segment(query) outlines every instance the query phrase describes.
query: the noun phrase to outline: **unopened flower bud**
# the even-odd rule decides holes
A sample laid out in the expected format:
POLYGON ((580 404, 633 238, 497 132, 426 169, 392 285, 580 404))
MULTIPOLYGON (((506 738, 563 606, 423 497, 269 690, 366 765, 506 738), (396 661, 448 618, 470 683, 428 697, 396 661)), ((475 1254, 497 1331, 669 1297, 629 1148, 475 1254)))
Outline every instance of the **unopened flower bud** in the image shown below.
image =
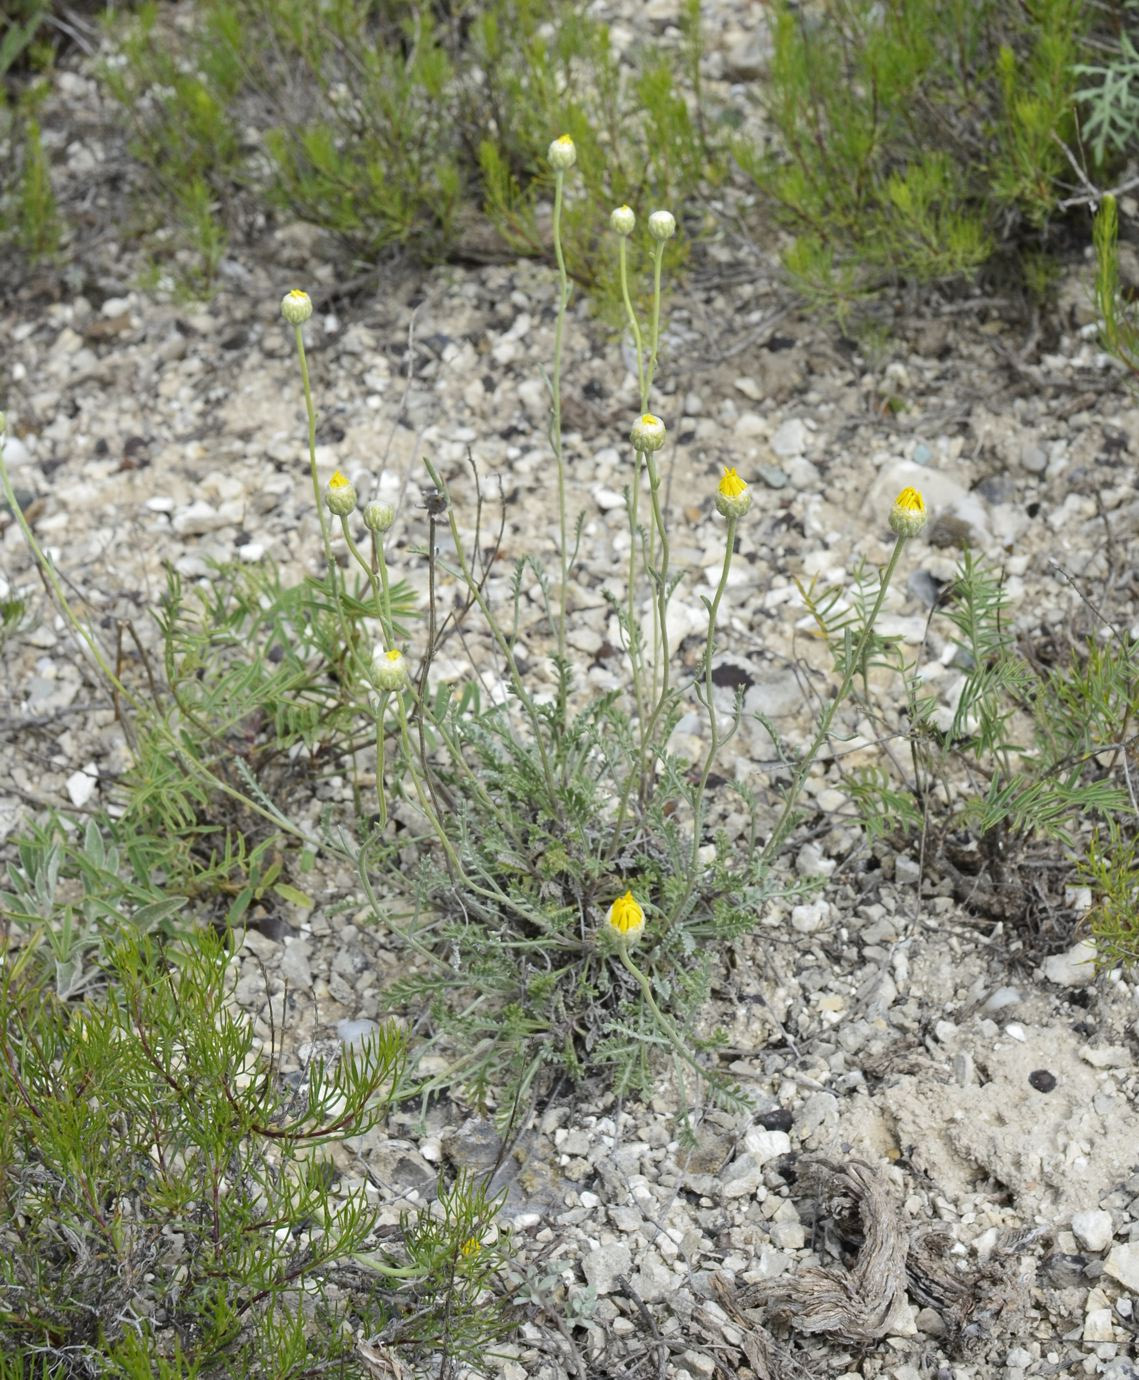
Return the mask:
POLYGON ((363 523, 369 531, 381 534, 386 533, 394 523, 395 513, 394 508, 390 505, 375 501, 371 501, 362 510, 363 523))
POLYGON ((607 922, 611 929, 623 939, 627 941, 636 939, 642 933, 645 923, 644 911, 629 889, 625 894, 614 901, 609 910, 607 917, 607 922))
POLYGON ((919 534, 927 523, 927 512, 921 493, 912 487, 906 487, 900 492, 895 501, 889 519, 889 524, 892 531, 898 537, 911 538, 919 534))
POLYGON ((333 515, 342 518, 349 516, 356 509, 357 497, 354 487, 338 468, 329 481, 325 496, 326 504, 333 515))
POLYGON ((648 225, 651 236, 658 241, 664 241, 674 236, 676 232, 676 222, 674 216, 666 210, 659 210, 652 213, 649 218, 648 225))
POLYGON ((656 452, 663 447, 666 437, 665 423, 653 414, 645 413, 635 421, 631 429, 630 438, 634 449, 642 453, 656 452))
POLYGON ((734 468, 725 468, 715 496, 715 505, 719 513, 724 517, 739 518, 746 514, 751 505, 751 495, 748 485, 740 477, 734 468))
POLYGON ((406 659, 401 651, 394 648, 386 650, 377 645, 373 656, 372 667, 372 679, 378 690, 389 692, 394 692, 406 688, 409 679, 406 659))
POLYGON ((313 310, 312 303, 307 293, 299 289, 293 289, 284 296, 281 303, 281 311, 285 320, 294 326, 301 325, 311 317, 313 310))
POLYGON ((573 140, 568 134, 563 134, 550 143, 548 151, 548 159, 554 170, 563 171, 572 167, 576 161, 576 150, 573 140))
POLYGON ((635 213, 628 205, 622 205, 612 211, 610 218, 610 226, 617 234, 626 237, 632 234, 635 227, 636 220, 635 213))

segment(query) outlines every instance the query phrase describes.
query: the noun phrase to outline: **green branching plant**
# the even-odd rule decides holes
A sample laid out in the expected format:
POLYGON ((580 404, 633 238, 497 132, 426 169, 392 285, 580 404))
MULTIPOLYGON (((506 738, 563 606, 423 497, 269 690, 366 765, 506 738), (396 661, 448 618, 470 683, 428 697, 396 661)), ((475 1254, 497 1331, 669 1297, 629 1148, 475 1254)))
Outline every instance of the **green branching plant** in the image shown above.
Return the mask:
POLYGON ((774 52, 764 100, 778 136, 769 152, 737 140, 736 161, 777 204, 795 239, 784 260, 792 277, 812 299, 844 316, 858 299, 899 278, 926 282, 970 275, 998 250, 1035 245, 1041 229, 1056 212, 1070 167, 1066 148, 1075 147, 1076 62, 1086 51, 1093 17, 1077 0, 1034 0, 1028 7, 1002 0, 944 4, 936 0, 827 0, 822 16, 781 1, 774 8, 774 52))
POLYGON ((1088 923, 1097 943, 1097 963, 1105 969, 1121 963, 1134 970, 1139 966, 1139 834, 1134 825, 1127 831, 1115 819, 1104 829, 1095 832, 1078 867, 1077 878, 1092 888, 1094 900, 1088 923))
POLYGON ((1139 52, 1131 37, 1139 18, 1139 4, 1134 0, 1123 0, 1119 6, 1115 33, 1097 46, 1103 61, 1077 64, 1073 70, 1076 76, 1088 79, 1088 84, 1077 90, 1074 95, 1084 108, 1081 129, 1083 137, 1090 145, 1097 163, 1105 166, 1120 161, 1134 150, 1139 124, 1139 52))
MULTIPOLYGON (((937 700, 922 684, 896 644, 879 642, 874 663, 901 676, 905 695, 902 721, 884 715, 864 676, 854 697, 880 736, 887 760, 846 772, 846 784, 871 839, 921 837, 928 862, 973 878, 983 870, 996 891, 1007 885, 1020 898, 1016 872, 1040 844, 1062 845, 1065 874, 1071 874, 1088 844, 1088 822, 1098 820, 1105 831, 1133 829, 1137 813, 1130 763, 1135 741, 1134 723, 1139 704, 1139 659, 1134 644, 1111 628, 1107 638, 1078 641, 1062 664, 1045 668, 1032 662, 1009 622, 1002 572, 965 551, 949 591, 931 616, 931 626, 957 647, 953 664, 963 673, 948 717, 937 712, 937 700)), ((864 626, 864 598, 847 609, 842 590, 807 597, 820 628, 829 639, 838 668, 849 658, 850 628, 864 626)), ((1016 905, 994 895, 988 903, 997 914, 1016 905)))
MULTIPOLYGON (((637 218, 627 205, 612 213, 616 274, 629 337, 635 343, 639 414, 632 425, 626 502, 630 559, 606 597, 627 661, 626 689, 594 699, 585 694, 570 653, 578 527, 569 511, 561 446, 561 359, 569 293, 560 235, 578 149, 566 134, 548 148, 555 192, 553 225, 559 276, 550 412, 560 536, 556 585, 534 557, 518 561, 505 608, 490 598, 496 554, 479 539, 480 482, 474 466, 476 532, 464 531, 449 480, 430 456, 425 549, 431 595, 426 640, 413 659, 393 624, 386 578, 373 582, 374 617, 384 632, 369 673, 376 738, 378 827, 352 843, 362 885, 379 917, 393 884, 408 893, 412 910, 392 931, 415 959, 392 995, 406 1010, 431 1012, 431 1040, 448 1062, 428 1087, 456 1086, 499 1110, 527 1103, 559 1083, 582 1084, 601 1071, 616 1091, 645 1092, 661 1065, 674 1067, 683 1102, 695 1084, 732 1103, 742 1095, 716 1064, 717 1033, 700 1022, 720 946, 748 931, 774 894, 786 891, 772 870, 796 823, 798 796, 871 647, 873 627, 907 538, 926 520, 921 495, 905 490, 890 518, 898 539, 886 569, 874 576, 866 614, 832 700, 822 709, 817 732, 791 770, 791 782, 773 822, 757 794, 735 792, 748 822, 743 839, 731 839, 717 822, 727 804, 711 787, 744 713, 738 696, 730 710, 717 702, 713 677, 719 618, 751 496, 745 481, 729 469, 709 498, 724 522, 722 567, 709 599, 704 651, 695 674, 682 670, 670 640, 670 604, 684 573, 675 569, 664 498, 667 427, 650 409, 661 334, 662 267, 677 222, 664 210, 650 215, 651 283, 648 313, 640 318, 626 248, 637 218), (476 614, 506 683, 506 701, 479 713, 466 696, 427 692, 432 666, 458 621, 446 611, 457 590, 468 637, 476 614), (523 668, 518 639, 523 589, 537 587, 548 631, 553 687, 539 697, 523 668), (693 707, 705 717, 705 747, 694 761, 678 756, 671 742, 677 722, 693 707)), ((370 564, 352 534, 357 498, 337 472, 323 494, 355 565, 386 570, 382 539, 370 564)), ((311 307, 295 290, 281 306, 299 332, 311 307)))
POLYGON ((175 207, 175 248, 195 247, 203 285, 209 282, 227 234, 249 215, 255 200, 325 228, 360 262, 402 249, 425 261, 548 252, 548 237, 537 212, 550 191, 548 177, 535 173, 546 128, 565 127, 588 154, 584 194, 567 214, 562 237, 573 276, 592 283, 600 209, 629 196, 683 202, 722 175, 722 162, 697 99, 700 0, 685 0, 683 60, 639 44, 625 63, 613 55, 608 28, 576 0, 498 0, 441 7, 426 0, 341 0, 315 7, 307 0, 203 0, 190 23, 174 27, 151 5, 122 29, 121 53, 105 74, 110 89, 131 115, 133 147, 148 203, 175 207), (243 144, 243 128, 260 137, 243 144))
POLYGON ((1139 312, 1132 301, 1125 300, 1120 281, 1118 241, 1119 230, 1116 197, 1105 194, 1095 217, 1093 231, 1097 270, 1095 286, 1096 300, 1102 322, 1102 337, 1104 345, 1135 377, 1139 379, 1139 312))
POLYGON ((310 1059, 298 1081, 282 1078, 276 1039, 264 1046, 230 1000, 229 952, 208 929, 186 944, 160 946, 127 932, 109 949, 99 988, 80 1003, 64 1002, 43 988, 33 950, 8 947, 0 971, 0 1142, 0 1344, 7 1364, 61 1377, 299 1377, 328 1370, 354 1377, 369 1374, 357 1349, 357 1337, 386 1337, 394 1345, 470 1357, 502 1331, 501 1315, 487 1301, 484 1285, 506 1248, 490 1231, 495 1204, 469 1179, 446 1191, 438 1208, 405 1219, 399 1239, 380 1248, 376 1225, 383 1201, 365 1180, 342 1181, 325 1148, 368 1131, 402 1089, 406 1038, 389 1025, 328 1063, 310 1059))

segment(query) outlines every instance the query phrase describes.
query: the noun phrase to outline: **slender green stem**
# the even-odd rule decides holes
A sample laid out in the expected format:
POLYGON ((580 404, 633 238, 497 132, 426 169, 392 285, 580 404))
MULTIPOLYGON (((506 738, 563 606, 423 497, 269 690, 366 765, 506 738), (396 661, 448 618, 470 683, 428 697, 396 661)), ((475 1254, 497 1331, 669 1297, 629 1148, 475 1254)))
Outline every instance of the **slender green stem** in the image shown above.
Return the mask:
POLYGON ((682 1035, 673 1022, 660 1009, 653 994, 650 980, 633 962, 628 953, 628 941, 623 939, 618 944, 618 955, 622 964, 639 985, 646 1003, 662 1031, 677 1054, 702 1077, 706 1077, 707 1072, 688 1050, 682 1035))
POLYGON ((650 386, 646 378, 643 344, 639 323, 632 302, 628 285, 627 262, 627 240, 625 236, 618 237, 619 268, 619 280, 626 314, 633 337, 635 346, 641 413, 648 412, 650 386))
POLYGON ((402 692, 395 696, 399 717, 401 743, 407 770, 411 777, 420 809, 439 841, 456 876, 463 876, 463 869, 457 853, 428 797, 412 754, 406 709, 402 692))
MULTIPOLYGON (((562 428, 561 381, 564 328, 570 289, 561 237, 561 220, 564 191, 564 171, 560 168, 555 171, 555 198, 553 216, 553 237, 559 280, 553 366, 551 381, 552 405, 550 438, 554 450, 557 470, 561 577, 557 636, 559 657, 564 665, 566 658, 566 632, 569 571, 568 524, 565 483, 565 470, 562 428)), ((560 703, 561 721, 565 723, 565 704, 560 703)))
POLYGON ((649 359, 644 386, 645 399, 651 390, 653 379, 659 356, 661 300, 662 295, 661 288, 662 267, 664 251, 664 241, 654 241, 653 283, 653 296, 652 305, 649 359))
POLYGON ((376 774, 376 788, 380 831, 386 830, 388 819, 388 811, 386 798, 385 777, 384 723, 388 697, 387 692, 379 692, 379 697, 375 712, 376 774))
POLYGON ((815 735, 794 776, 778 820, 762 851, 760 862, 770 862, 777 854, 792 826, 795 808, 810 770, 820 750, 828 738, 835 715, 847 697, 865 657, 877 618, 906 540, 905 535, 899 535, 881 579, 875 604, 846 662, 838 690, 823 712, 815 735))
POLYGON ((480 585, 475 579, 467 561, 448 491, 432 461, 425 456, 424 464, 435 488, 447 498, 448 521, 461 579, 474 598, 505 661, 510 675, 511 685, 529 719, 542 768, 545 785, 551 802, 560 799, 556 788, 545 740, 545 726, 534 702, 526 688, 510 643, 505 637, 480 585))
POLYGON ((298 323, 294 328, 306 410, 310 474, 315 505, 320 523, 322 539, 329 576, 331 595, 336 606, 345 654, 350 646, 350 638, 343 607, 337 591, 337 569, 332 549, 331 534, 320 486, 315 449, 316 417, 304 344, 302 326, 298 323))
MULTIPOLYGON (((664 242, 656 241, 654 245, 653 278, 653 290, 649 347, 649 358, 644 381, 645 407, 651 389, 659 354, 661 299, 661 279, 664 248, 664 242)), ((657 517, 656 527, 650 527, 647 564, 651 568, 655 561, 655 540, 658 527, 663 534, 663 520, 660 516, 659 496, 654 495, 654 511, 657 517)), ((661 645, 657 638, 664 629, 654 628, 653 666, 653 696, 659 698, 664 692, 658 689, 658 668, 661 664, 661 645)), ((667 568, 667 553, 662 557, 663 563, 667 568)), ((656 467, 650 466, 650 480, 656 467)))
MULTIPOLYGON (((628 628, 630 662, 640 746, 639 756, 643 757, 647 710, 643 685, 644 675, 643 648, 636 613, 637 561, 639 540, 638 527, 639 496, 642 483, 642 457, 640 451, 635 451, 635 468, 630 494, 629 515, 630 549, 626 615, 628 628)), ((627 241, 625 236, 618 236, 619 278, 627 318, 635 345, 641 413, 648 412, 649 393, 646 381, 642 336, 628 286, 627 257, 627 241)))
MULTIPOLYGON (((659 566, 651 572, 655 587, 654 620, 653 707, 645 737, 648 744, 652 743, 669 699, 670 675, 667 615, 670 598, 669 581, 670 545, 660 500, 660 479, 654 452, 645 452, 649 478, 649 488, 654 520, 653 528, 659 537, 661 546, 659 566)), ((641 800, 646 803, 651 789, 651 778, 648 772, 648 764, 642 761, 641 800)))
MULTIPOLYGON (((34 535, 17 500, 3 456, 4 449, 3 438, 0 434, 0 486, 26 544, 48 583, 59 607, 73 630, 87 649, 100 673, 112 689, 135 707, 135 701, 112 669, 94 635, 73 611, 58 573, 34 535)), ((137 745, 133 726, 123 719, 124 732, 133 753, 137 745)))
POLYGON ((696 885, 700 843, 703 831, 704 805, 709 778, 721 744, 712 673, 718 612, 729 578, 738 519, 730 515, 727 519, 724 556, 720 578, 714 597, 708 607, 708 625, 704 661, 704 691, 709 721, 709 744, 696 790, 689 872, 685 891, 671 912, 670 921, 681 914, 691 898, 696 885))
POLYGON ((340 520, 342 532, 349 551, 369 580, 375 600, 378 618, 382 629, 386 648, 390 649, 395 646, 395 635, 390 603, 390 593, 382 546, 374 544, 373 551, 376 556, 376 566, 367 560, 352 537, 347 516, 342 516, 340 520))
POLYGON ((71 607, 57 572, 33 534, 16 499, 3 458, 3 447, 0 443, 0 485, 27 545, 49 585, 60 609, 78 638, 88 650, 97 668, 113 691, 141 717, 146 715, 155 733, 167 746, 172 756, 186 767, 191 775, 306 843, 319 847, 318 841, 282 815, 265 807, 257 800, 225 782, 184 749, 184 745, 157 713, 150 712, 128 688, 110 666, 96 640, 71 607))

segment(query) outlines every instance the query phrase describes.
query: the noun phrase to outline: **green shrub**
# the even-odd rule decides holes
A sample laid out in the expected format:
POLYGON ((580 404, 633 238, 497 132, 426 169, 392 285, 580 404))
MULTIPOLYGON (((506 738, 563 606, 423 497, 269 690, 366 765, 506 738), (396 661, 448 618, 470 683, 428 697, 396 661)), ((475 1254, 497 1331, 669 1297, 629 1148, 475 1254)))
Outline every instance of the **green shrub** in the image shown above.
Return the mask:
POLYGON ((1102 340, 1105 347, 1130 371, 1134 378, 1139 378, 1139 313, 1133 295, 1129 301, 1120 283, 1118 238, 1119 234, 1118 213, 1115 196, 1105 195, 1095 217, 1093 234, 1097 269, 1095 287, 1096 299, 1102 321, 1102 340))
MULTIPOLYGON (((895 642, 877 640, 854 699, 884 743, 902 745, 889 751, 887 761, 843 771, 869 838, 887 837, 900 846, 917 839, 930 865, 966 882, 965 893, 981 911, 1024 926, 1037 898, 1048 892, 1040 868, 1052 868, 1052 892, 1088 866, 1107 876, 1123 852, 1103 856, 1092 844, 1092 825, 1115 840, 1134 833, 1135 806, 1126 756, 1139 708, 1139 646, 1111 628, 1103 636, 1074 639, 1068 654, 1049 667, 1030 660, 1009 623, 1002 571, 965 551, 953 580, 931 618, 931 626, 957 648, 954 664, 965 672, 949 718, 938 713, 938 699, 925 688, 895 642), (876 666, 900 674, 906 690, 902 720, 882 715, 869 688, 869 673, 876 666)), ((846 610, 846 590, 803 591, 837 658, 844 656, 850 629, 861 626, 867 601, 863 576, 856 576, 853 610, 846 610)))
POLYGON ((735 149, 741 166, 775 202, 796 239, 784 258, 792 277, 815 299, 844 312, 857 297, 898 279, 926 281, 969 275, 993 255, 1019 246, 1036 247, 1057 210, 1071 172, 1067 149, 1077 149, 1078 61, 1088 54, 1095 14, 1082 0, 1033 0, 1025 6, 1010 0, 827 0, 822 14, 778 0, 774 13, 774 52, 765 104, 777 137, 769 152, 740 141, 735 149))
POLYGON ((471 1357, 503 1328, 500 1312, 485 1297, 485 1284, 504 1246, 481 1244, 495 1208, 473 1181, 463 1179, 442 1194, 438 1210, 405 1219, 400 1256, 377 1248, 375 1229, 383 1200, 362 1181, 343 1185, 323 1148, 367 1131, 402 1088, 405 1037, 388 1026, 328 1064, 312 1059, 292 1085, 280 1075, 278 1048, 263 1049, 249 1020, 232 1008, 227 948, 208 931, 175 948, 125 935, 110 948, 99 989, 80 1004, 65 1003, 41 987, 31 952, 8 948, 0 972, 0 1338, 7 1375, 128 1378, 299 1377, 328 1369, 353 1378, 370 1374, 356 1351, 356 1336, 386 1335, 392 1343, 471 1357))
POLYGON ((679 64, 648 48, 637 50, 635 71, 616 63, 606 28, 577 0, 489 0, 455 4, 442 11, 428 0, 340 0, 317 7, 305 0, 201 0, 191 23, 176 29, 150 8, 124 32, 121 55, 106 73, 111 90, 132 115, 134 153, 149 185, 143 199, 156 226, 174 205, 178 246, 195 248, 203 283, 209 283, 228 230, 265 196, 283 213, 326 228, 364 263, 398 247, 426 261, 509 252, 545 253, 548 239, 537 218, 538 203, 549 194, 549 177, 533 171, 552 136, 567 130, 579 144, 586 173, 581 196, 568 211, 564 237, 573 273, 591 282, 597 224, 614 204, 636 197, 683 203, 717 168, 698 123, 690 113, 700 34, 698 0, 686 0, 684 19, 689 55, 679 64))

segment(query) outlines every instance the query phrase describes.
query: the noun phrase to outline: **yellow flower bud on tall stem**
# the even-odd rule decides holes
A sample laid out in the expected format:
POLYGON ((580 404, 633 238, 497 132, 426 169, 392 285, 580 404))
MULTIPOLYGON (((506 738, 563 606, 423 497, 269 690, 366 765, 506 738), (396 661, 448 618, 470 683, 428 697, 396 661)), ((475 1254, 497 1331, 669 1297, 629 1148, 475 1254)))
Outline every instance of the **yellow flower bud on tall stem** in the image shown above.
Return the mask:
MULTIPOLYGON (((349 633, 342 604, 337 592, 337 570, 332 550, 330 530, 319 480, 315 450, 315 412, 303 336, 303 321, 309 318, 299 311, 287 311, 286 304, 302 295, 307 303, 307 296, 295 290, 286 297, 281 310, 293 326, 305 401, 310 474, 315 505, 319 519, 332 597, 337 610, 345 655, 350 647, 349 633)), ((342 686, 348 681, 346 676, 342 681, 342 686)))
MULTIPOLYGON (((557 641, 559 661, 564 665, 566 660, 566 632, 569 571, 568 526, 565 486, 565 470, 562 431, 561 378, 563 343, 566 312, 571 291, 561 238, 561 222, 563 205, 565 172, 575 159, 566 156, 565 145, 572 153, 573 145, 567 136, 561 136, 551 147, 551 162, 554 168, 555 196, 553 215, 553 237, 559 281, 551 386, 552 406, 550 435, 557 467, 560 559, 561 572, 558 612, 557 641)), ((564 727, 566 720, 566 706, 564 702, 564 689, 559 690, 559 718, 564 727)), ((559 686, 564 688, 564 679, 559 677, 559 686)))

